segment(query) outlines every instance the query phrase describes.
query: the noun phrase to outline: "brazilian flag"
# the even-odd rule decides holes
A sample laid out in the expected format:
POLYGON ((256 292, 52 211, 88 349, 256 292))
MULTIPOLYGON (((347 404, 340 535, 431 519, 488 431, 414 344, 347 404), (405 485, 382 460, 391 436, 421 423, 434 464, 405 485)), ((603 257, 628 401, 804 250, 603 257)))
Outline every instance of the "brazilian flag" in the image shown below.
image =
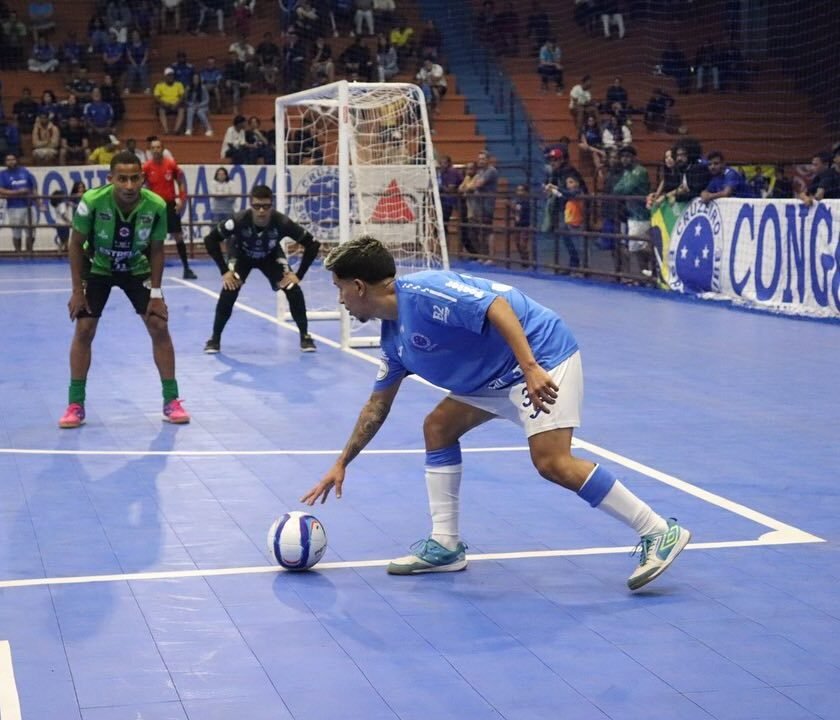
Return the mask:
POLYGON ((671 234, 674 227, 688 204, 684 202, 669 203, 666 199, 651 208, 651 228, 650 235, 659 268, 658 284, 661 289, 669 289, 668 274, 669 276, 668 262, 671 234))

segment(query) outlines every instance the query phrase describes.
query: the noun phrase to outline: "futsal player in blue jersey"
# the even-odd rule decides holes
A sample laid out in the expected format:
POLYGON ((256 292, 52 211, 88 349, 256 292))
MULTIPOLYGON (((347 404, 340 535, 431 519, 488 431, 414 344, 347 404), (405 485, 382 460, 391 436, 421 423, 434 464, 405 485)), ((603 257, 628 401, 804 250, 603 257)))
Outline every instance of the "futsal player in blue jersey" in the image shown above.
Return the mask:
POLYGON ((425 474, 432 521, 431 536, 414 546, 415 554, 392 560, 387 572, 397 575, 457 571, 467 567, 466 548, 459 535, 459 493, 462 467, 459 440, 466 432, 494 418, 505 418, 522 426, 528 438, 532 462, 541 476, 576 493, 591 505, 624 522, 640 535, 641 561, 627 582, 632 591, 642 587, 663 572, 687 544, 691 534, 673 519, 664 519, 628 490, 606 468, 571 455, 573 429, 579 426, 583 392, 582 366, 576 339, 560 317, 509 285, 447 271, 423 271, 396 278, 395 262, 389 251, 375 238, 364 236, 334 248, 325 261, 346 311, 360 320, 381 318, 381 365, 372 392, 341 455, 318 484, 300 499, 310 505, 327 499, 332 489, 341 498, 347 465, 362 451, 384 423, 403 379, 412 372, 450 392, 425 419, 423 428, 426 451, 425 474))

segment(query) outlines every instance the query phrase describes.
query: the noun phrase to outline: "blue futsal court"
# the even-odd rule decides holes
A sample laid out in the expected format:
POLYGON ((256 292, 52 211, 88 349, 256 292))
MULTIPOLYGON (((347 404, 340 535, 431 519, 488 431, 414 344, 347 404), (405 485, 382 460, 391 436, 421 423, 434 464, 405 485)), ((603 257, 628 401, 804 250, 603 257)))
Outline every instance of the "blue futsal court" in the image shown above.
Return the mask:
POLYGON ((100 324, 88 388, 86 427, 61 432, 56 423, 66 404, 71 323, 67 319, 69 268, 57 262, 0 265, 3 417, 0 432, 0 719, 5 720, 492 720, 804 720, 840 718, 840 467, 837 363, 840 356, 840 323, 790 319, 587 282, 494 274, 563 314, 581 344, 587 387, 578 452, 605 464, 661 514, 675 516, 693 532, 693 542, 668 572, 636 595, 626 589, 635 537, 627 528, 536 475, 519 428, 499 420, 465 437, 462 532, 472 560, 467 572, 413 577, 388 577, 383 565, 429 531, 420 423, 443 394, 431 386, 407 380, 382 431, 348 471, 344 498, 314 509, 329 533, 329 552, 313 572, 295 575, 273 567, 264 543, 268 526, 320 478, 346 439, 376 375, 373 352, 342 353, 336 346, 337 327, 313 323, 319 353, 300 354, 295 329, 273 323, 274 299, 262 277, 246 285, 216 357, 201 353, 211 327, 219 273, 201 263, 196 284, 165 277, 181 394, 194 422, 177 428, 160 422, 160 388, 148 338, 125 298, 116 290, 100 324))

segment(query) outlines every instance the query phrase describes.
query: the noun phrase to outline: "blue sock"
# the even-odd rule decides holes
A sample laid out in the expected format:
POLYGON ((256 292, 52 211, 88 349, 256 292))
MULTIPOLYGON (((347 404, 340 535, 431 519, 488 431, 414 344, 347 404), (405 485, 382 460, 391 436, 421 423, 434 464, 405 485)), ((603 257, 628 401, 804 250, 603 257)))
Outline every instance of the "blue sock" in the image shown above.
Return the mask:
POLYGON ((591 507, 597 507, 612 488, 616 482, 616 478, 611 472, 600 465, 597 464, 577 494, 584 500, 588 502, 591 507))

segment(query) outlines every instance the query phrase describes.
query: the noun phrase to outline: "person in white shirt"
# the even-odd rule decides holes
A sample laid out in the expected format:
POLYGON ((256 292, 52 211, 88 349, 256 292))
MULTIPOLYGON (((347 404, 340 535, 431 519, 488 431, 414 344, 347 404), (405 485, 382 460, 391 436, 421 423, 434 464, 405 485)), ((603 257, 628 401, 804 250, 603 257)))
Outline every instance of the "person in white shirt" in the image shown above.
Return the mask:
POLYGON ((594 105, 592 101, 591 88, 591 77, 588 75, 583 75, 581 82, 573 87, 570 93, 570 98, 569 109, 579 131, 582 128, 586 114, 594 111, 594 105))
POLYGON ((227 128, 221 145, 220 156, 221 160, 228 159, 237 164, 247 163, 248 155, 247 141, 245 135, 245 131, 247 120, 244 115, 236 115, 233 120, 233 124, 227 128))
POLYGON ((430 58, 426 58, 416 76, 417 81, 423 89, 429 99, 429 103, 435 110, 447 91, 447 81, 442 66, 436 63, 430 58))

